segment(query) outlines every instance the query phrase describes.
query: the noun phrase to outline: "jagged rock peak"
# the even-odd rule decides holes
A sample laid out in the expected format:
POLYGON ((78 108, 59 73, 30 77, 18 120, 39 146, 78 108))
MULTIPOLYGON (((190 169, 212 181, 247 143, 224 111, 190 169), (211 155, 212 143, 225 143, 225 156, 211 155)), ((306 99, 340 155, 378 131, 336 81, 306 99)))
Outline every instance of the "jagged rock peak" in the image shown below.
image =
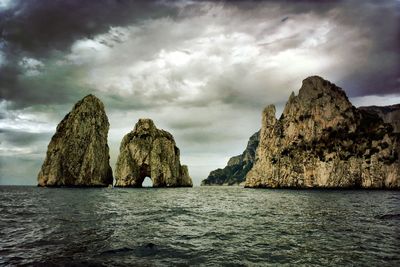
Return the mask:
POLYGON ((306 138, 311 139, 322 134, 323 131, 328 128, 334 128, 340 125, 347 125, 351 132, 357 128, 356 122, 359 118, 359 114, 356 112, 356 108, 351 104, 343 90, 332 83, 318 76, 312 76, 303 80, 302 85, 297 96, 292 94, 285 106, 282 116, 281 126, 285 128, 289 128, 288 133, 293 138, 297 135, 303 135, 307 134, 306 138), (296 128, 293 127, 297 124, 296 128))
POLYGON ((135 125, 133 132, 132 131, 134 137, 151 136, 152 138, 163 137, 164 137, 175 142, 173 136, 168 132, 161 129, 157 129, 157 128, 152 120, 148 118, 142 118, 138 120, 138 121, 135 125))
POLYGON ((134 132, 138 134, 139 135, 144 134, 153 133, 157 132, 157 129, 154 123, 151 119, 145 118, 141 118, 143 119, 139 119, 138 123, 135 124, 134 132))
MULTIPOLYGON (((92 94, 88 94, 76 103, 73 108, 72 111, 82 109, 86 110, 84 111, 86 112, 90 111, 91 112, 96 112, 96 108, 101 109, 97 111, 101 112, 104 111, 104 105, 101 100, 94 95, 92 94)), ((108 124, 108 120, 107 118, 107 122, 108 124)))
POLYGON ((356 109, 349 101, 343 90, 331 83, 317 76, 313 76, 304 80, 298 95, 291 95, 279 120, 275 120, 275 111, 273 106, 268 106, 263 112, 259 146, 257 150, 256 162, 251 170, 247 173, 245 187, 345 187, 382 188, 400 188, 400 135, 393 132, 393 127, 385 122, 376 114, 356 109))
POLYGON ((346 95, 344 91, 339 87, 327 80, 326 80, 319 76, 310 76, 303 80, 301 89, 299 91, 299 95, 302 96, 306 96, 307 98, 310 96, 318 96, 316 95, 322 92, 330 94, 331 93, 338 93, 343 97, 348 100, 346 95))
POLYGON ((310 76, 302 81, 302 85, 297 96, 293 92, 289 98, 288 103, 289 104, 296 100, 301 102, 304 105, 310 105, 315 101, 319 100, 319 102, 325 101, 326 102, 344 102, 351 105, 347 97, 345 92, 339 87, 329 81, 324 79, 319 76, 310 76))
POLYGON ((180 152, 175 143, 173 136, 168 132, 157 128, 151 119, 139 119, 134 128, 135 129, 123 137, 120 147, 120 153, 117 160, 115 173, 116 181, 116 186, 121 187, 141 187, 143 182, 146 177, 150 177, 153 183, 153 187, 171 187, 192 186, 192 181, 189 175, 187 166, 180 164, 180 152))
POLYGON ((89 103, 94 102, 99 103, 104 106, 101 100, 94 95, 93 94, 89 94, 87 95, 79 101, 78 100, 77 104, 80 104, 84 102, 89 103))
POLYGON ((276 120, 276 110, 275 105, 268 105, 263 111, 262 116, 263 114, 262 125, 262 129, 269 126, 270 125, 275 124, 276 120))
POLYGON ((38 186, 105 186, 112 185, 113 181, 112 172, 109 162, 109 149, 107 143, 107 138, 109 127, 108 119, 105 112, 103 103, 96 97, 90 94, 79 101, 75 104, 71 112, 67 114, 57 127, 56 132, 49 143, 46 157, 38 176, 38 186))
POLYGON ((295 106, 298 110, 300 107, 307 108, 311 108, 310 106, 316 103, 341 103, 343 107, 348 108, 351 104, 348 99, 345 93, 341 88, 330 82, 318 76, 311 76, 303 80, 301 88, 299 89, 299 93, 296 97, 294 91, 290 96, 287 103, 285 108, 284 113, 288 113, 290 108, 295 104, 295 106))

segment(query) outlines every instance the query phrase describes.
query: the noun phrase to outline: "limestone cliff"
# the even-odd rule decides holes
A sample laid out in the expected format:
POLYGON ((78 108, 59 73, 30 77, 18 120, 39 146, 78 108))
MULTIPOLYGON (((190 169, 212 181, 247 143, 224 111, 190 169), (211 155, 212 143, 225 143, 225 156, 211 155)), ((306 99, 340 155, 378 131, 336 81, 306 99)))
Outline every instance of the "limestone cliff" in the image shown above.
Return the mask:
POLYGON ((259 131, 251 136, 249 140, 246 148, 244 152, 240 155, 230 158, 226 166, 222 170, 220 168, 210 172, 209 176, 204 180, 202 181, 201 185, 236 185, 244 182, 246 175, 253 165, 255 158, 256 149, 257 149, 259 141, 259 131))
POLYGON ((392 125, 394 129, 393 128, 394 132, 400 132, 400 104, 396 104, 398 105, 384 106, 369 106, 357 108, 360 110, 377 114, 385 123, 388 123, 392 125))
POLYGON ((175 143, 173 136, 166 131, 157 129, 152 120, 148 119, 139 119, 135 126, 134 130, 124 136, 120 146, 120 153, 117 160, 115 173, 116 181, 115 187, 141 187, 144 179, 150 177, 153 183, 153 187, 192 187, 192 181, 189 175, 187 166, 180 165, 180 152, 175 143))
POLYGON ((269 187, 273 188, 284 187, 306 188, 311 187, 334 188, 400 188, 400 134, 394 133, 391 125, 384 122, 377 114, 356 109, 349 101, 343 90, 335 85, 317 76, 313 76, 304 80, 297 96, 292 93, 279 120, 275 116, 275 107, 271 105, 266 108, 262 115, 262 126, 260 134, 260 142, 257 152, 255 164, 246 177, 245 187, 269 187))
POLYGON ((107 186, 113 183, 112 171, 109 162, 109 149, 107 143, 107 138, 109 127, 108 119, 105 112, 103 103, 93 95, 89 95, 76 103, 71 112, 67 114, 57 127, 56 132, 49 143, 46 158, 38 175, 38 186, 107 186))

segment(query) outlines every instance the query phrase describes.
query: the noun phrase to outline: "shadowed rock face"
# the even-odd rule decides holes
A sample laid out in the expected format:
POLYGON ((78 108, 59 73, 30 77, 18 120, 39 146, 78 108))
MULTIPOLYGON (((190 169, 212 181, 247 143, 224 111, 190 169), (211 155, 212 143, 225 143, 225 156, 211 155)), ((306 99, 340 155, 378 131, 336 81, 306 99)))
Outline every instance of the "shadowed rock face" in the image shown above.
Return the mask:
POLYGON ((173 136, 166 131, 157 129, 152 120, 148 119, 139 119, 133 131, 124 136, 120 146, 120 153, 117 160, 115 173, 116 181, 115 186, 122 187, 141 187, 145 177, 150 177, 153 183, 153 187, 187 187, 192 186, 192 181, 188 173, 188 167, 180 164, 180 151, 176 146, 173 136))
POLYGON ((380 117, 385 123, 390 123, 393 127, 393 131, 399 133, 400 131, 400 104, 395 104, 397 105, 385 106, 370 106, 357 108, 360 110, 372 113, 374 113, 380 117))
POLYGON ((112 185, 113 181, 112 172, 109 162, 109 148, 107 144, 107 138, 109 127, 108 119, 105 112, 103 103, 93 95, 89 95, 76 103, 71 112, 67 114, 57 127, 56 132, 52 138, 48 147, 46 158, 38 175, 38 186, 105 186, 112 185))
POLYGON ((209 176, 204 180, 202 181, 202 185, 237 185, 243 183, 248 172, 252 167, 255 159, 256 150, 258 146, 259 142, 259 136, 260 132, 258 131, 251 136, 249 140, 246 148, 244 152, 240 155, 232 157, 228 160, 227 166, 222 169, 218 169, 210 172, 209 176))
POLYGON ((393 126, 384 122, 377 114, 356 109, 349 101, 343 90, 331 83, 317 76, 306 78, 297 96, 292 93, 279 120, 275 116, 275 109, 273 105, 267 107, 262 114, 262 126, 260 134, 260 143, 257 151, 256 162, 246 177, 245 187, 290 187, 303 188, 312 187, 335 188, 400 188, 400 133, 393 133, 393 126))

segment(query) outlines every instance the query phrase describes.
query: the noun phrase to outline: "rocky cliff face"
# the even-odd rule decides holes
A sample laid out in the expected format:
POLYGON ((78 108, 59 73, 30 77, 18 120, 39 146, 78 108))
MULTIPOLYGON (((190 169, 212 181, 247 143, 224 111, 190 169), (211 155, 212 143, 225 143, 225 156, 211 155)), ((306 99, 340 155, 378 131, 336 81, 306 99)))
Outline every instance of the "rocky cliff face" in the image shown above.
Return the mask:
POLYGON ((249 140, 246 148, 244 152, 240 155, 230 158, 227 164, 223 169, 218 169, 211 171, 209 175, 206 179, 202 181, 201 185, 237 185, 243 183, 248 172, 252 167, 255 159, 255 155, 259 142, 259 136, 260 132, 258 131, 251 136, 249 140))
POLYGON ((393 127, 393 131, 398 133, 399 131, 400 133, 400 104, 396 104, 398 105, 384 106, 373 106, 361 107, 357 109, 367 112, 374 113, 380 117, 385 123, 390 123, 393 127))
POLYGON ((109 149, 107 143, 107 138, 109 127, 108 119, 105 112, 103 103, 93 95, 89 95, 76 103, 71 112, 67 114, 57 127, 56 132, 52 138, 48 148, 46 157, 38 176, 38 186, 107 186, 113 183, 112 171, 109 162, 109 149))
POLYGON ((139 119, 133 131, 124 136, 120 146, 120 153, 117 160, 115 173, 116 181, 115 186, 122 187, 141 187, 144 179, 150 177, 153 183, 153 187, 173 187, 192 186, 192 181, 188 173, 188 167, 180 164, 180 152, 175 143, 173 136, 166 131, 157 129, 152 120, 148 119, 139 119))
POLYGON ((393 128, 390 124, 386 124, 377 114, 356 109, 349 101, 343 90, 331 83, 317 76, 306 78, 297 96, 292 93, 279 120, 275 116, 275 107, 271 105, 266 108, 262 115, 262 126, 260 134, 260 143, 257 151, 256 162, 246 177, 245 187, 269 187, 273 188, 284 187, 306 188, 311 187, 334 188, 351 188, 355 187, 370 188, 400 188, 400 135, 393 132, 393 128))

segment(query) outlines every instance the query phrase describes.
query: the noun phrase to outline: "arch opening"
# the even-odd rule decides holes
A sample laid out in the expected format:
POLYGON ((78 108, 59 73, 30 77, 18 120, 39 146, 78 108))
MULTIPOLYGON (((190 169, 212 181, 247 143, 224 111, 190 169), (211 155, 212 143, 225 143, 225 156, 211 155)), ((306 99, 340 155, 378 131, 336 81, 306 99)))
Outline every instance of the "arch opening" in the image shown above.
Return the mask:
POLYGON ((146 176, 143 181, 142 183, 142 187, 153 187, 153 183, 150 177, 148 176, 146 176))

